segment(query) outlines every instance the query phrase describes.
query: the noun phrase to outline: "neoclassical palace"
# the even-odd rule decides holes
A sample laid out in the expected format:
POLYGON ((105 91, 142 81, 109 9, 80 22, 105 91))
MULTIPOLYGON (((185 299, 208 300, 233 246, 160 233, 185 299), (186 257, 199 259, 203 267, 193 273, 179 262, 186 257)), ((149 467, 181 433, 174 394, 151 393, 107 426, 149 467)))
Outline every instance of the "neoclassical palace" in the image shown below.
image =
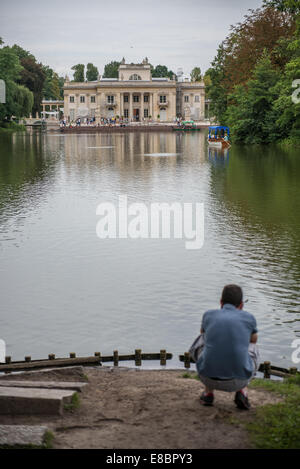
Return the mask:
POLYGON ((70 82, 67 76, 64 86, 64 116, 69 121, 74 121, 78 118, 95 118, 97 124, 103 118, 121 117, 130 121, 145 122, 149 120, 164 122, 173 122, 176 116, 181 116, 185 119, 203 120, 205 112, 205 87, 204 82, 176 81, 174 76, 172 80, 168 78, 152 78, 150 65, 147 58, 140 64, 126 64, 124 58, 118 69, 118 78, 103 78, 99 76, 97 81, 89 82, 70 82))

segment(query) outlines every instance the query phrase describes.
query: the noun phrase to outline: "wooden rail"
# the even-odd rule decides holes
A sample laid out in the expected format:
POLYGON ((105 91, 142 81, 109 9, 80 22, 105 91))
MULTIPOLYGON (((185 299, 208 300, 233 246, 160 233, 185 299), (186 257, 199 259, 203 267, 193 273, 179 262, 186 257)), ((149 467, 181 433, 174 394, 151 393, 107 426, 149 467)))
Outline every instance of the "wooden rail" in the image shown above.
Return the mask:
POLYGON ((75 352, 70 352, 70 358, 58 358, 53 354, 48 354, 48 359, 36 360, 32 360, 30 356, 26 356, 23 361, 12 361, 10 356, 7 356, 5 360, 5 364, 0 364, 0 372, 23 371, 34 369, 61 367, 81 365, 91 366, 96 365, 100 366, 104 363, 113 362, 114 366, 118 366, 120 361, 134 361, 136 366, 141 366, 143 360, 159 360, 162 366, 166 365, 166 360, 171 360, 173 356, 171 353, 167 353, 166 350, 162 350, 158 353, 142 353, 140 349, 136 349, 134 354, 120 355, 116 349, 111 356, 102 356, 100 352, 95 352, 94 356, 86 357, 77 357, 75 352))
MULTIPOLYGON (((272 376, 275 376, 283 378, 290 377, 300 373, 295 366, 294 367, 287 369, 275 366, 267 361, 259 365, 258 371, 264 374, 264 378, 268 379, 272 376)), ((195 362, 188 352, 183 355, 179 355, 180 362, 184 362, 185 368, 190 369, 191 363, 195 364, 195 362)))
MULTIPOLYGON (((119 355, 119 351, 115 350, 112 355, 102 356, 100 352, 95 352, 94 356, 84 357, 77 357, 75 352, 71 352, 68 358, 58 358, 53 354, 48 354, 48 359, 32 360, 30 356, 25 356, 23 361, 12 361, 10 356, 5 357, 5 364, 0 364, 0 373, 3 372, 7 373, 15 371, 24 371, 34 369, 52 368, 83 365, 88 366, 100 366, 104 363, 112 362, 114 366, 118 366, 121 361, 134 361, 136 366, 142 366, 142 361, 153 360, 159 360, 161 366, 165 366, 168 360, 172 359, 173 355, 162 349, 159 353, 142 353, 141 349, 136 349, 134 354, 123 355, 119 355)), ((287 369, 275 366, 267 361, 259 365, 258 371, 264 374, 264 378, 268 379, 273 376, 284 378, 292 376, 300 373, 296 367, 287 369)), ((194 361, 188 352, 183 355, 179 355, 179 361, 184 363, 184 368, 189 369, 194 361)))

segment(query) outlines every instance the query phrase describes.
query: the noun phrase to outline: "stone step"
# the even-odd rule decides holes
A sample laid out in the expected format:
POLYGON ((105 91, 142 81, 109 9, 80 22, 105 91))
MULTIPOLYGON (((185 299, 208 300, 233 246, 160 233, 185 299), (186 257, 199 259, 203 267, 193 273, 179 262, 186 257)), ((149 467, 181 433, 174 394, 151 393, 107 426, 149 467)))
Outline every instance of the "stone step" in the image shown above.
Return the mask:
POLYGON ((44 441, 45 435, 47 431, 47 427, 43 426, 35 426, 13 425, 0 425, 0 447, 10 447, 19 446, 24 447, 32 445, 36 447, 43 447, 45 442, 44 441))
POLYGON ((0 414, 17 415, 31 415, 35 414, 54 415, 61 415, 63 412, 63 404, 70 403, 75 392, 71 390, 43 389, 11 387, 4 387, 0 386, 0 414))
POLYGON ((87 383, 78 382, 44 381, 33 381, 17 380, 11 381, 7 380, 5 381, 0 381, 0 388, 5 387, 15 387, 30 388, 47 389, 51 389, 72 390, 78 392, 82 392, 87 383))

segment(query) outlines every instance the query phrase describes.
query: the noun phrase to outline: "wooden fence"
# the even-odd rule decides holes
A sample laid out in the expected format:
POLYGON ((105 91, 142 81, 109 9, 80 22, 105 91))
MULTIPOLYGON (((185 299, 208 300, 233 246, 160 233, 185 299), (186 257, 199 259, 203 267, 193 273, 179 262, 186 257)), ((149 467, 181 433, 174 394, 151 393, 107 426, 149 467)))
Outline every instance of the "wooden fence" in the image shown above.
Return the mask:
MULTIPOLYGON (((104 363, 112 362, 114 366, 118 366, 120 362, 134 361, 136 366, 142 366, 142 361, 155 360, 159 360, 161 366, 165 366, 168 360, 172 359, 173 355, 162 349, 159 353, 142 353, 141 349, 136 349, 134 354, 123 355, 119 355, 118 350, 115 350, 112 355, 106 355, 102 356, 100 352, 95 352, 94 356, 82 357, 77 357, 75 352, 71 352, 67 358, 58 358, 53 354, 48 354, 48 359, 32 360, 30 356, 24 357, 24 361, 12 361, 10 356, 5 357, 5 363, 0 364, 0 371, 5 373, 37 369, 63 367, 80 365, 85 366, 100 366, 104 363)), ((260 365, 258 371, 264 374, 264 378, 269 378, 275 376, 283 378, 298 374, 299 373, 296 367, 287 369, 275 366, 267 361, 260 365)), ((184 368, 189 369, 194 361, 188 352, 179 356, 179 361, 184 363, 184 368)))

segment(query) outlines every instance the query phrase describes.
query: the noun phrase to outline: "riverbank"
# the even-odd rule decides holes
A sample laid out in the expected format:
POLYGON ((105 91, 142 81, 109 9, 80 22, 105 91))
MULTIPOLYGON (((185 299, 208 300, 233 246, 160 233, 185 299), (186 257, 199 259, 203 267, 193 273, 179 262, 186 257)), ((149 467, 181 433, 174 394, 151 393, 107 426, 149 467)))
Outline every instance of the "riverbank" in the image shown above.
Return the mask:
MULTIPOLYGON (((142 448, 191 449, 204 448, 245 449, 255 447, 247 426, 256 421, 256 416, 261 407, 266 405, 273 406, 281 403, 283 398, 261 387, 250 388, 249 396, 253 408, 248 412, 238 410, 233 401, 234 394, 216 392, 214 407, 204 407, 200 402, 199 397, 203 389, 202 383, 195 379, 195 372, 185 372, 181 370, 150 370, 105 367, 89 368, 76 367, 68 369, 45 372, 25 373, 18 375, 18 380, 37 380, 79 381, 88 382, 88 386, 80 395, 78 408, 71 408, 61 416, 1 416, 1 425, 45 425, 54 436, 52 444, 53 448, 86 448, 125 449, 142 448)), ((12 375, 6 375, 2 380, 17 379, 12 375)))
MULTIPOLYGON (((169 124, 157 123, 155 124, 132 124, 121 126, 117 124, 96 126, 86 125, 70 127, 61 127, 60 130, 63 133, 96 133, 101 132, 105 133, 110 132, 117 132, 115 133, 126 132, 172 132, 174 128, 178 132, 178 127, 174 124, 169 124)), ((197 124, 195 128, 192 132, 195 131, 208 128, 210 124, 203 123, 201 124, 197 124)), ((182 130, 183 132, 187 132, 187 130, 182 130)))
POLYGON ((3 124, 5 123, 0 124, 0 134, 2 133, 4 134, 16 132, 20 131, 24 131, 26 130, 26 126, 25 125, 17 124, 15 122, 12 122, 3 124))

